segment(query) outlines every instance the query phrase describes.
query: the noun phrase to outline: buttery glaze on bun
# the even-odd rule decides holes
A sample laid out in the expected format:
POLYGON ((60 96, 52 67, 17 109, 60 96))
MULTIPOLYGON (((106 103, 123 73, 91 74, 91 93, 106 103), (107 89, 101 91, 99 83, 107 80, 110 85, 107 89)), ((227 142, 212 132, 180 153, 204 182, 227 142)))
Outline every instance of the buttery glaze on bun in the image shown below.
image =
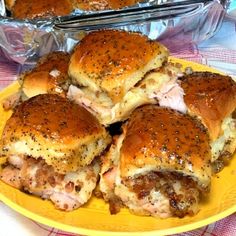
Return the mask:
POLYGON ((56 16, 63 16, 68 15, 73 11, 73 7, 71 1, 69 0, 56 0, 58 1, 50 0, 40 0, 36 1, 30 0, 15 0, 14 2, 10 1, 7 1, 7 5, 10 9, 13 17, 19 19, 27 19, 44 18, 56 16))
POLYGON ((111 211, 117 211, 117 204, 120 202, 129 208, 134 214, 150 215, 164 218, 172 216, 182 217, 188 214, 193 216, 198 210, 198 204, 201 194, 209 191, 211 179, 211 170, 210 163, 211 157, 209 141, 209 137, 205 129, 200 123, 189 116, 168 108, 163 108, 153 105, 149 105, 136 109, 133 113, 124 128, 124 133, 117 139, 103 159, 101 174, 100 187, 105 200, 109 202, 111 211))
POLYGON ((59 52, 53 52, 41 57, 33 69, 24 73, 20 74, 18 80, 21 86, 18 92, 6 98, 3 103, 3 108, 6 110, 12 109, 17 106, 21 102, 26 100, 36 95, 49 93, 50 94, 57 94, 61 96, 65 97, 70 83, 70 80, 68 76, 68 67, 70 56, 68 53, 57 51, 59 52))
POLYGON ((20 77, 21 89, 24 96, 23 100, 35 96, 39 94, 52 93, 61 94, 59 95, 65 96, 69 85, 68 69, 70 57, 70 54, 63 52, 57 51, 59 52, 52 52, 47 55, 40 58, 36 65, 32 70, 22 74, 20 77))
POLYGON ((141 1, 136 0, 94 0, 90 1, 86 0, 74 0, 74 6, 79 9, 89 11, 97 11, 111 9, 118 9, 133 5, 141 1))
POLYGON ((89 33, 76 47, 72 55, 69 67, 69 74, 75 82, 83 86, 87 86, 94 91, 102 91, 108 94, 112 101, 117 101, 132 87, 140 80, 141 80, 145 73, 151 70, 162 66, 163 62, 167 60, 168 53, 166 48, 159 43, 149 40, 146 36, 136 33, 132 33, 123 31, 107 30, 102 30, 89 33))
POLYGON ((198 180, 200 185, 205 186, 209 186, 210 177, 209 162, 210 158, 209 145, 209 138, 204 128, 190 117, 166 108, 160 108, 156 106, 146 106, 135 111, 132 115, 127 125, 124 129, 125 136, 120 153, 120 159, 121 177, 133 176, 147 170, 154 169, 161 170, 176 171, 185 175, 189 175, 198 180))
POLYGON ((79 168, 89 164, 93 161, 94 157, 98 156, 106 147, 110 141, 109 136, 106 131, 99 123, 95 117, 84 108, 67 100, 57 95, 49 94, 45 94, 36 96, 19 105, 14 112, 11 117, 7 122, 3 132, 1 144, 2 150, 1 156, 18 155, 24 155, 31 156, 36 159, 43 158, 47 164, 52 166, 59 173, 64 174, 70 171, 75 171, 79 168))
POLYGON ((25 192, 33 194, 52 201, 56 207, 62 210, 69 211, 76 209, 88 201, 98 181, 100 166, 98 158, 110 142, 110 136, 94 117, 85 109, 57 95, 49 94, 35 96, 24 102, 17 107, 8 121, 4 129, 0 144, 0 156, 6 158, 6 162, 3 166, 0 177, 2 181, 25 192))
POLYGON ((213 73, 207 72, 195 72, 181 78, 181 86, 184 90, 185 94, 184 99, 185 103, 186 103, 190 113, 195 115, 199 117, 203 123, 208 128, 211 139, 214 140, 218 138, 222 133, 221 126, 224 119, 230 115, 236 108, 236 84, 231 77, 213 73))
POLYGON ((5 4, 7 9, 10 11, 14 5, 16 1, 17 0, 5 0, 5 4))
POLYGON ((174 104, 178 107, 183 107, 183 92, 177 81, 178 75, 182 73, 179 68, 167 62, 169 52, 164 46, 157 42, 149 39, 143 34, 108 29, 106 30, 94 31, 85 36, 79 44, 75 48, 72 54, 69 66, 69 74, 72 79, 72 84, 69 88, 68 93, 68 98, 85 107, 97 117, 101 123, 107 126, 110 124, 127 119, 130 113, 136 108, 144 104, 153 104, 158 103, 166 106, 170 106, 174 104), (175 96, 168 96, 173 93, 175 96))
POLYGON ((86 0, 56 0, 58 1, 48 0, 49 1, 43 0, 36 1, 30 0, 6 0, 6 6, 8 10, 12 12, 12 17, 19 19, 25 19, 46 18, 56 16, 62 16, 69 15, 73 10, 78 9, 86 11, 96 11, 121 9, 122 8, 134 5, 141 1, 137 0, 94 0, 90 1, 86 0))
POLYGON ((236 108, 236 83, 231 77, 208 72, 195 72, 191 74, 181 77, 181 86, 183 89, 185 94, 184 98, 189 114, 200 119, 203 124, 207 127, 211 139, 212 157, 212 162, 220 158, 227 159, 232 156, 236 148, 236 121, 233 115, 236 108))

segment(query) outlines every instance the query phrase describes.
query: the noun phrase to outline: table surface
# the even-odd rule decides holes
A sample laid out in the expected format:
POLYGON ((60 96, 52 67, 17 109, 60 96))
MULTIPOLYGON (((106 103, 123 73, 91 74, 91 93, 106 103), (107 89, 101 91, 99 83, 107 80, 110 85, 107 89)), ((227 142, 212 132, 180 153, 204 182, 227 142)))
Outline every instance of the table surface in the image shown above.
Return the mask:
MULTIPOLYGON (((176 57, 204 64, 210 66, 236 77, 236 21, 232 18, 226 17, 220 31, 212 38, 198 45, 193 44, 185 45, 185 47, 180 49, 172 49, 171 54, 176 57)), ((17 234, 17 236, 66 236, 75 235, 57 229, 48 227, 33 221, 19 214, 0 202, 0 213, 1 231, 0 235, 5 236, 12 236, 17 234)), ((174 236, 236 236, 236 213, 219 221, 196 230, 176 235, 174 236)), ((12 81, 16 79, 16 75, 20 73, 22 69, 20 65, 4 60, 4 58, 0 57, 0 90, 9 85, 12 81)))

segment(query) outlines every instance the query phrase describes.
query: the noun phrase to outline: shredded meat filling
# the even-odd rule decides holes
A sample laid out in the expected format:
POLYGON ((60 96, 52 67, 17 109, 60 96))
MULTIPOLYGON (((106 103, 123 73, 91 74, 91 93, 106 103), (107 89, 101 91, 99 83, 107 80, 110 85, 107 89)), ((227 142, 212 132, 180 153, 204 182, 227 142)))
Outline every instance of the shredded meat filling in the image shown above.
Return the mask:
POLYGON ((123 205, 123 204, 120 198, 116 196, 113 196, 109 201, 109 210, 111 214, 117 214, 120 210, 123 205))
POLYGON ((0 179, 6 183, 25 192, 38 196, 44 199, 50 199, 54 203, 56 208, 68 211, 76 209, 86 202, 90 197, 96 185, 99 168, 97 161, 95 161, 88 166, 79 168, 76 172, 69 172, 66 174, 61 174, 55 171, 53 167, 49 165, 41 158, 35 159, 29 156, 12 156, 4 166, 1 172, 0 179))
POLYGON ((189 215, 193 215, 194 211, 192 210, 193 206, 197 204, 199 200, 201 192, 208 191, 199 188, 199 187, 195 181, 189 177, 174 173, 169 173, 151 172, 146 175, 138 176, 137 178, 124 180, 124 183, 129 189, 137 194, 138 200, 149 196, 150 192, 154 189, 161 192, 165 197, 169 199, 169 204, 170 210, 174 216, 183 217, 188 214, 189 215))

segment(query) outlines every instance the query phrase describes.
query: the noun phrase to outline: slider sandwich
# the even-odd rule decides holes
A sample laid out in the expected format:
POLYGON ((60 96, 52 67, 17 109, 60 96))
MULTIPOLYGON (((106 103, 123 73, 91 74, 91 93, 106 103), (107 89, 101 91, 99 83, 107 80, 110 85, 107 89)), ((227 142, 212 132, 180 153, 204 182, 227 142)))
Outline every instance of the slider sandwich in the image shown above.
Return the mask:
POLYGON ((70 54, 63 52, 57 51, 59 52, 52 52, 47 55, 40 58, 36 65, 32 70, 21 75, 19 80, 20 80, 23 96, 25 96, 25 99, 35 96, 39 94, 51 93, 58 94, 62 96, 66 96, 66 92, 68 89, 69 84, 68 69, 70 57, 70 54))
POLYGON ((213 167, 215 172, 220 171, 227 163, 234 154, 236 147, 236 118, 235 114, 236 110, 236 82, 231 77, 209 72, 193 72, 195 73, 188 74, 180 78, 182 87, 184 91, 184 101, 186 105, 188 114, 197 118, 200 119, 209 132, 213 167))
POLYGON ((146 105, 135 110, 131 115, 129 119, 123 126, 123 133, 115 139, 108 152, 103 156, 102 161, 101 173, 99 187, 105 200, 110 203, 110 212, 114 214, 119 211, 119 208, 124 205, 134 214, 147 215, 164 218, 175 216, 176 217, 192 216, 199 211, 199 202, 202 196, 209 192, 211 180, 211 166, 210 168, 211 155, 209 141, 209 136, 202 124, 188 115, 179 112, 169 108, 165 108, 153 105, 146 105))
POLYGON ((98 158, 106 148, 110 142, 110 137, 105 128, 100 125, 97 119, 84 108, 58 95, 52 94, 44 94, 33 97, 17 106, 12 115, 6 123, 0 142, 0 157, 6 159, 1 172, 1 180, 10 185, 23 191, 39 196, 44 199, 49 199, 54 203, 56 207, 62 210, 69 211, 76 209, 88 201, 96 185, 100 169, 98 158))
POLYGON ((5 110, 12 109, 21 102, 26 100, 34 96, 47 93, 58 94, 65 97, 69 86, 70 82, 68 75, 68 68, 70 56, 68 53, 57 51, 59 52, 53 52, 40 58, 35 67, 28 71, 19 75, 18 81, 20 84, 20 88, 18 92, 10 96, 4 101, 3 105, 5 110))
POLYGON ((137 107, 144 104, 153 104, 158 103, 162 106, 168 106, 184 112, 185 110, 183 99, 183 91, 177 82, 178 76, 182 75, 180 69, 167 62, 169 53, 167 49, 158 42, 150 40, 146 36, 136 33, 106 29, 108 30, 95 31, 86 35, 76 47, 72 53, 69 66, 69 76, 71 77, 72 83, 68 91, 68 98, 83 106, 96 116, 103 125, 107 126, 113 123, 127 119, 130 113, 137 107))

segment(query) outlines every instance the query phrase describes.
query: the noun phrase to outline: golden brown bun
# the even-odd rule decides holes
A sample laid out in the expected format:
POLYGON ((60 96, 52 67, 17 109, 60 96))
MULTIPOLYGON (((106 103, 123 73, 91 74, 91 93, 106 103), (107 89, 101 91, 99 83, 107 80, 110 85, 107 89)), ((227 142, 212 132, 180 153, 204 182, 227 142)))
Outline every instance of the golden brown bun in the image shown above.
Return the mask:
POLYGON ((17 0, 5 0, 6 8, 10 11, 14 5, 16 1, 17 0))
POLYGON ((92 32, 85 36, 82 40, 76 47, 72 55, 69 67, 69 74, 75 84, 84 86, 95 92, 103 91, 107 93, 114 103, 118 102, 127 92, 131 88, 149 71, 153 69, 158 68, 167 60, 168 52, 164 46, 155 41, 151 41, 145 36, 138 33, 133 33, 115 30, 103 30, 92 32))
POLYGON ((41 0, 37 1, 29 0, 16 0, 14 5, 12 8, 12 15, 14 18, 23 19, 27 18, 28 19, 40 18, 44 18, 56 16, 63 16, 67 15, 71 13, 73 9, 72 6, 71 1, 67 0, 56 0, 58 1, 50 0, 41 0))
POLYGON ((56 52, 52 52, 40 58, 35 67, 33 70, 36 71, 47 71, 49 72, 55 69, 59 70, 63 75, 67 75, 70 57, 70 54, 66 52, 58 51, 54 51, 56 52))
POLYGON ((58 173, 65 173, 71 171, 76 171, 80 166, 84 166, 91 163, 93 159, 101 153, 110 142, 110 138, 105 129, 99 123, 95 117, 90 114, 87 110, 80 106, 73 103, 66 99, 54 94, 44 94, 32 98, 20 104, 7 122, 3 132, 0 151, 2 156, 17 155, 25 155, 37 158, 42 157, 48 165, 52 165, 58 173))
POLYGON ((135 110, 127 124, 124 128, 125 137, 121 148, 120 161, 120 165, 121 177, 134 177, 135 174, 143 174, 149 171, 172 171, 180 173, 190 176, 198 182, 203 187, 207 188, 210 182, 211 174, 210 162, 211 158, 209 140, 208 134, 200 124, 189 116, 167 108, 163 108, 152 105, 148 105, 135 110))
POLYGON ((91 11, 96 11, 108 9, 118 9, 133 5, 141 1, 136 0, 98 0, 94 0, 90 1, 86 0, 73 0, 73 2, 74 8, 78 8, 82 10, 91 11))
POLYGON ((39 60, 35 67, 30 71, 20 76, 20 81, 22 85, 21 87, 24 94, 28 98, 35 96, 39 94, 50 93, 56 93, 65 96, 65 92, 63 89, 69 81, 68 74, 67 74, 70 56, 68 53, 62 52, 53 52, 49 54, 39 59, 39 60))
POLYGON ((184 76, 181 80, 181 86, 184 90, 185 94, 184 99, 187 106, 190 114, 198 117, 208 129, 210 136, 212 140, 216 140, 222 133, 221 127, 223 120, 231 114, 236 108, 236 84, 231 77, 213 73, 207 72, 196 72, 189 75, 184 76))

